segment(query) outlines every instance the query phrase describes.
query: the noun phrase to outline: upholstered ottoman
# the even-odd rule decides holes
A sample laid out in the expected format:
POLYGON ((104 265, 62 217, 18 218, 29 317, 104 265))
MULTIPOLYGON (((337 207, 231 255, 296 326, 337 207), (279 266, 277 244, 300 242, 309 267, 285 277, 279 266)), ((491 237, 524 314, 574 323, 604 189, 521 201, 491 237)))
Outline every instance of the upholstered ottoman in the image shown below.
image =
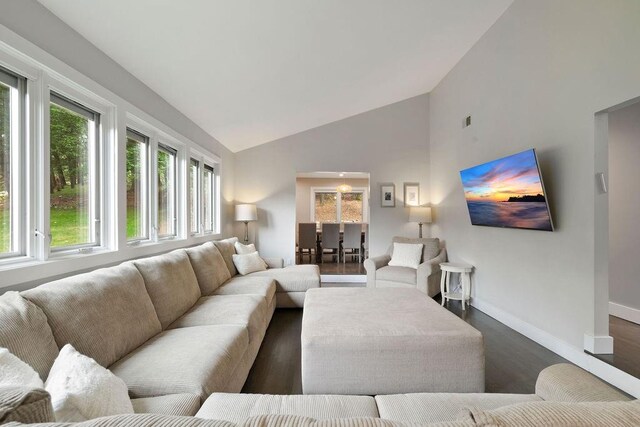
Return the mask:
POLYGON ((304 394, 348 394, 371 395, 424 392, 484 392, 484 347, 482 333, 442 307, 425 294, 413 289, 387 288, 325 288, 307 290, 302 325, 302 384, 304 394))

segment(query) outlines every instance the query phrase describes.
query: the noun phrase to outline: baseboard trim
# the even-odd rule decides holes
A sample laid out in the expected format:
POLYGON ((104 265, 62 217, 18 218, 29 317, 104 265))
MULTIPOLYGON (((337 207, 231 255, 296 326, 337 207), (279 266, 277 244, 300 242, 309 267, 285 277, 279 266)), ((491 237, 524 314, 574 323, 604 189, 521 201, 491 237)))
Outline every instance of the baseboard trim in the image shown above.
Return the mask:
POLYGON ((584 334, 584 349, 592 354, 613 354, 613 337, 609 336, 596 336, 588 334, 584 334))
POLYGON ((586 353, 581 349, 574 346, 500 309, 485 301, 473 297, 471 302, 472 306, 539 344, 562 357, 577 365, 636 398, 640 398, 640 380, 586 353))
POLYGON ((321 282, 326 283, 366 283, 366 275, 321 275, 321 282))
POLYGON ((609 314, 616 317, 638 324, 640 324, 640 310, 620 304, 612 302, 609 302, 609 314))

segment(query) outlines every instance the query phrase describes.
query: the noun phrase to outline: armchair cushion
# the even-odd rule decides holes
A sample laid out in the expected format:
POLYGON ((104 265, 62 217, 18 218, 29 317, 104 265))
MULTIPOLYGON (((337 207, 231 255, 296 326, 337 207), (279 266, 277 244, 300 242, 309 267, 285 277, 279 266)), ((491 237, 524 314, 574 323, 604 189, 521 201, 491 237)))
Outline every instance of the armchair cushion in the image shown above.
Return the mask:
POLYGON ((421 263, 427 261, 436 257, 440 252, 440 242, 438 238, 410 238, 395 236, 389 249, 388 252, 389 255, 393 255, 393 249, 394 243, 402 243, 423 244, 422 257, 420 261, 421 263))
POLYGON ((376 275, 376 279, 379 280, 391 282, 398 282, 416 285, 416 278, 417 270, 413 268, 408 267, 390 266, 384 266, 377 270, 376 275))

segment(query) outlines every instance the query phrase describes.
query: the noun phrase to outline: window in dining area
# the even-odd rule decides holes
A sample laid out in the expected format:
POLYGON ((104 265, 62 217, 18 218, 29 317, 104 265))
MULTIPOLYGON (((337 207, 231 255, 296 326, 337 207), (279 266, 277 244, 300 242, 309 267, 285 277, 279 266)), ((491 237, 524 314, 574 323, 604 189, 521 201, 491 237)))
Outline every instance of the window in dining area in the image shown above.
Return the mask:
POLYGON ((313 221, 317 223, 354 222, 364 222, 364 210, 365 190, 354 189, 353 191, 344 193, 333 191, 317 189, 313 189, 314 199, 313 221))

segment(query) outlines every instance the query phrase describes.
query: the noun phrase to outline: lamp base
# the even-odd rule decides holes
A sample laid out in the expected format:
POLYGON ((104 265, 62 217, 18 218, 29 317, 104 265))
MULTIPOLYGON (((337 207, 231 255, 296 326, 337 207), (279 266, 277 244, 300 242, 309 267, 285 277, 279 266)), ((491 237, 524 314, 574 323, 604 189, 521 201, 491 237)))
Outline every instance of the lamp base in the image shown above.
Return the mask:
POLYGON ((247 245, 249 241, 248 226, 248 221, 244 221, 245 226, 244 243, 246 245, 247 245))
POLYGON ((423 238, 423 223, 419 223, 419 238, 423 238))

